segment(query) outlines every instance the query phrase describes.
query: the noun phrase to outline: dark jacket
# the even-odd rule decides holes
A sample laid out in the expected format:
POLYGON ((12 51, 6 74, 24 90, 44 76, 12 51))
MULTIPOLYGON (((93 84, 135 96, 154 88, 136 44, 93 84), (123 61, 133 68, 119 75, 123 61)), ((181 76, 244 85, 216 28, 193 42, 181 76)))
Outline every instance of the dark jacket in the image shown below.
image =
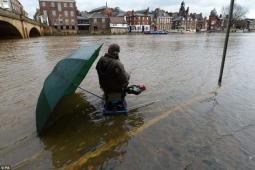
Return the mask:
POLYGON ((102 56, 98 62, 96 67, 99 79, 100 87, 103 89, 104 93, 121 92, 123 92, 123 89, 128 85, 129 81, 129 75, 125 70, 123 65, 120 61, 118 57, 106 53, 104 56, 102 56))

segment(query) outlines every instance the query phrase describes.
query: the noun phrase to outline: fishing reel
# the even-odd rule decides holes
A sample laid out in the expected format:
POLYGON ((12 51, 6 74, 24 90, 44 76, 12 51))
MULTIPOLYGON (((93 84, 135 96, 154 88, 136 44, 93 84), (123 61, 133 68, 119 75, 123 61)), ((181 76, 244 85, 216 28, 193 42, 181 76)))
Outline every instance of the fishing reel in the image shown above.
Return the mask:
POLYGON ((125 90, 126 93, 129 94, 139 95, 140 94, 144 91, 146 90, 146 89, 145 85, 130 85, 132 86, 128 86, 125 90))

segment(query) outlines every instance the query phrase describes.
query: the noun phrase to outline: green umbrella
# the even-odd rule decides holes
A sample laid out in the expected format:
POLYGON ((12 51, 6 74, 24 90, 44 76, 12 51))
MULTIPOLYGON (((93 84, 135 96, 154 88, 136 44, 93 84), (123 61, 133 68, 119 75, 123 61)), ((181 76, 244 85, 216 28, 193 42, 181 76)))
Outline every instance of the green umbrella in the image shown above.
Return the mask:
POLYGON ((62 98, 75 92, 81 82, 85 77, 93 63, 96 59, 103 44, 94 44, 88 47, 83 47, 76 50, 72 54, 58 62, 52 72, 47 78, 44 83, 42 90, 39 97, 36 109, 36 126, 38 134, 41 134, 47 123, 49 118, 55 107, 62 98))

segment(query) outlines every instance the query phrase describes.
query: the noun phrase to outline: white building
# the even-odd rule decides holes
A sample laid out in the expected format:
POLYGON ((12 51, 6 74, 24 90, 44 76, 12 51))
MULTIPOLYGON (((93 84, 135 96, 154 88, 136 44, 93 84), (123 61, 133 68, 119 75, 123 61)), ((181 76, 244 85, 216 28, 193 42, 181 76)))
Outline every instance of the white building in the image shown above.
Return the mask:
POLYGON ((150 31, 150 25, 130 25, 129 28, 130 30, 128 31, 133 32, 138 32, 136 33, 140 32, 143 32, 150 31))
POLYGON ((11 7, 11 4, 10 0, 0 0, 0 7, 4 9, 9 9, 10 11, 11 7))
POLYGON ((127 22, 124 17, 110 17, 110 29, 112 34, 123 34, 128 32, 128 26, 127 22))

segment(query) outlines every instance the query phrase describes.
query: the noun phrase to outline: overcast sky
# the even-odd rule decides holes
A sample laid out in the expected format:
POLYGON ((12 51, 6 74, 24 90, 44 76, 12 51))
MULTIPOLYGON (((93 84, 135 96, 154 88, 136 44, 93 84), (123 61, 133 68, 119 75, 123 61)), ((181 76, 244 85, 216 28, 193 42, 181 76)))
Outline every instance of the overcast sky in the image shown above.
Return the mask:
MULTIPOLYGON (((119 7, 124 10, 130 10, 134 9, 135 10, 144 9, 148 7, 150 8, 150 10, 160 7, 162 9, 173 12, 177 12, 179 9, 182 0, 107 0, 108 6, 111 7, 119 7)), ((208 16, 210 12, 215 7, 219 15, 222 11, 222 7, 230 4, 230 0, 185 0, 186 7, 190 6, 190 12, 194 13, 198 13, 202 12, 204 16, 208 16)), ((93 9, 98 7, 103 6, 106 4, 106 0, 76 0, 77 4, 78 10, 82 11, 86 10, 89 11, 93 9)), ((235 0, 235 2, 245 7, 250 11, 247 15, 248 18, 255 18, 255 4, 254 0, 235 0)), ((20 0, 20 1, 23 5, 25 9, 29 14, 30 17, 34 15, 36 9, 39 5, 38 0, 20 0)))

